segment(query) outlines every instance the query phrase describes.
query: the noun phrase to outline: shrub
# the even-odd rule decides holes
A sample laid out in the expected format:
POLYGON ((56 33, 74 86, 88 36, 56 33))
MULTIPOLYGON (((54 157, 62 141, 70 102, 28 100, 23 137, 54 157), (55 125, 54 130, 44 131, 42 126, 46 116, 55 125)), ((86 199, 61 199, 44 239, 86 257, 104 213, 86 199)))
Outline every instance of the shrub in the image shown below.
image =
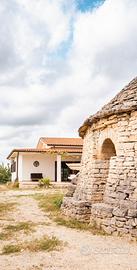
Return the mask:
POLYGON ((11 175, 10 168, 6 166, 3 165, 5 164, 1 164, 0 167, 0 183, 8 183, 6 182, 11 181, 11 175))
POLYGON ((39 186, 42 187, 49 188, 51 184, 51 182, 50 178, 47 177, 47 178, 40 179, 39 182, 39 186))

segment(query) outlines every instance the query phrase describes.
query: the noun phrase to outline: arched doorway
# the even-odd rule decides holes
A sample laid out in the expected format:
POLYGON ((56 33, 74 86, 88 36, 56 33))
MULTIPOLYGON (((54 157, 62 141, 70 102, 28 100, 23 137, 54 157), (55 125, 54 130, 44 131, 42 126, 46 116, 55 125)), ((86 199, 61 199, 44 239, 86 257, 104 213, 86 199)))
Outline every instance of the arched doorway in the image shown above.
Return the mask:
POLYGON ((116 156, 116 151, 115 146, 111 139, 107 138, 108 139, 105 139, 102 145, 101 152, 101 159, 104 160, 109 160, 111 157, 116 156))
POLYGON ((110 138, 106 138, 103 142, 100 148, 100 153, 99 157, 95 162, 94 167, 95 169, 93 173, 93 178, 94 180, 92 188, 93 197, 93 201, 96 202, 103 202, 104 196, 109 175, 111 167, 111 161, 116 155, 116 149, 114 144, 110 138))
MULTIPOLYGON (((111 158, 114 158, 116 155, 116 149, 114 144, 110 138, 106 138, 103 143, 101 149, 101 161, 104 167, 104 170, 102 170, 101 178, 102 180, 102 200, 103 202, 104 195, 106 188, 107 183, 109 176, 109 175, 111 168, 111 158)), ((100 171, 101 173, 101 170, 100 171)))

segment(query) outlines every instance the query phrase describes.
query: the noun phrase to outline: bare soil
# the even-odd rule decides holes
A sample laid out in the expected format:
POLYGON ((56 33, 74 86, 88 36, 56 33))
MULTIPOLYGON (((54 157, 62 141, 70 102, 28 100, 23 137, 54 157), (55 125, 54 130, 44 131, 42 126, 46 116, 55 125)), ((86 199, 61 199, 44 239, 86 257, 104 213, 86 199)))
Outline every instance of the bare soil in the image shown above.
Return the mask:
POLYGON ((68 270, 117 270, 137 270, 137 243, 132 242, 129 240, 116 237, 106 236, 99 236, 93 235, 89 232, 72 229, 57 225, 51 220, 48 215, 39 208, 38 203, 31 195, 38 193, 45 193, 49 191, 33 191, 2 190, 0 193, 0 202, 15 202, 16 206, 14 210, 4 214, 0 219, 0 233, 4 227, 10 224, 16 224, 19 222, 33 222, 35 230, 27 234, 20 232, 14 233, 12 239, 0 240, 0 253, 4 245, 9 244, 16 244, 21 243, 27 240, 32 240, 36 238, 40 238, 45 235, 54 236, 66 243, 59 251, 45 252, 47 251, 31 252, 22 250, 21 252, 7 255, 0 255, 0 270, 59 270, 63 269, 68 270))

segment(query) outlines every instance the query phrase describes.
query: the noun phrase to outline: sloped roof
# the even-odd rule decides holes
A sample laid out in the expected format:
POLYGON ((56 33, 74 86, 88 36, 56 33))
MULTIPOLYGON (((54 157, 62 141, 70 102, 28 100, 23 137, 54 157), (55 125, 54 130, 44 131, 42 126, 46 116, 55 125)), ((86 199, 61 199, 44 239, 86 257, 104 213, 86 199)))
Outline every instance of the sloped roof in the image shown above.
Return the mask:
POLYGON ((79 135, 82 137, 84 137, 85 133, 89 126, 96 122, 100 119, 110 116, 114 114, 118 115, 119 114, 126 112, 130 112, 134 110, 137 110, 137 77, 136 77, 115 96, 114 98, 99 111, 95 114, 89 117, 83 124, 79 129, 79 135))
POLYGON ((41 153, 62 153, 82 153, 83 144, 83 140, 80 138, 49 138, 43 137, 41 138, 40 138, 36 148, 25 148, 13 149, 9 155, 8 155, 7 159, 9 159, 9 158, 17 153, 22 152, 41 153))
POLYGON ((49 146, 83 146, 83 140, 80 138, 58 138, 52 137, 54 138, 50 137, 51 138, 47 137, 41 137, 39 140, 37 147, 37 148, 41 148, 40 142, 41 142, 49 146))
POLYGON ((13 149, 8 156, 7 159, 9 159, 14 155, 12 154, 21 153, 59 153, 57 154, 67 153, 71 154, 72 152, 72 154, 76 153, 77 154, 81 154, 82 152, 82 147, 80 148, 73 147, 69 148, 65 147, 64 148, 60 147, 56 147, 56 148, 43 149, 31 148, 25 148, 13 149))

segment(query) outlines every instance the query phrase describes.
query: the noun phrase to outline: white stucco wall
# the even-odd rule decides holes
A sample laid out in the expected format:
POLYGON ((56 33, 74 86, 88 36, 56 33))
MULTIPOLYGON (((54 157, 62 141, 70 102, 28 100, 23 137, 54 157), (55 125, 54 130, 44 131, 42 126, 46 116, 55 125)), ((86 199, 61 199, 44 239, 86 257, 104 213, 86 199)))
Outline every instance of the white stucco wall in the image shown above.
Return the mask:
POLYGON ((55 156, 50 154, 44 154, 38 153, 34 154, 30 153, 21 154, 20 152, 19 161, 19 181, 29 181, 31 180, 30 175, 32 173, 42 173, 43 175, 43 177, 49 177, 53 182, 55 179, 55 164, 56 158, 55 156), (40 165, 37 167, 36 167, 33 165, 34 161, 39 161, 40 165))

